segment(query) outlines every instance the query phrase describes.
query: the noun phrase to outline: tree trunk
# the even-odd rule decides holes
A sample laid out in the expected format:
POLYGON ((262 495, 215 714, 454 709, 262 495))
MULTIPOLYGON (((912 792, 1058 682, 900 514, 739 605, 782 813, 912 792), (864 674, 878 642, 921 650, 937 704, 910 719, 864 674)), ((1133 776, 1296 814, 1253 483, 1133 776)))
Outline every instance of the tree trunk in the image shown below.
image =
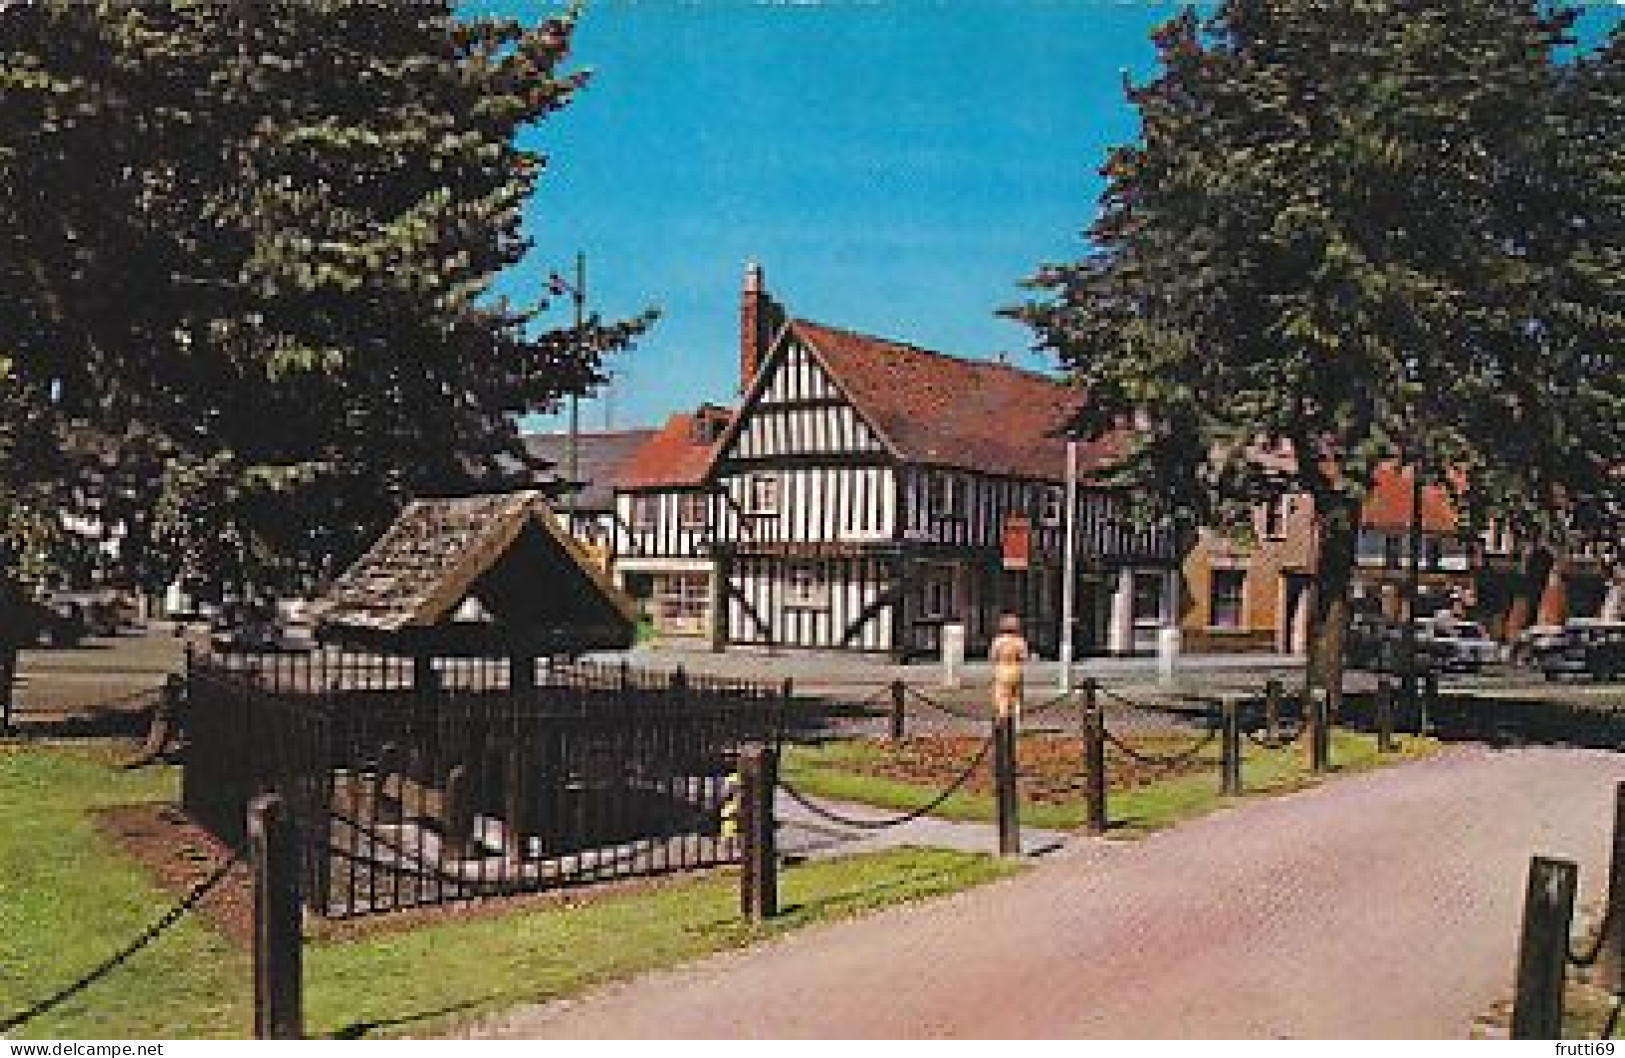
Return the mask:
POLYGON ((20 648, 30 637, 32 622, 26 606, 26 597, 21 587, 8 571, 0 569, 0 728, 8 732, 12 721, 14 701, 14 686, 20 648))
POLYGON ((1355 562, 1360 508, 1358 504, 1335 498, 1316 505, 1324 513, 1316 526, 1318 559, 1315 572, 1310 649, 1307 656, 1305 686, 1306 694, 1312 694, 1317 685, 1326 691, 1329 717, 1336 718, 1341 708, 1344 661, 1344 642, 1350 616, 1350 589, 1355 562))
POLYGON ((1520 570, 1514 581, 1512 596, 1506 620, 1505 638, 1508 643, 1513 643, 1524 629, 1528 627, 1537 610, 1537 601, 1551 571, 1552 559, 1550 552, 1543 548, 1530 548, 1523 551, 1520 557, 1520 570))

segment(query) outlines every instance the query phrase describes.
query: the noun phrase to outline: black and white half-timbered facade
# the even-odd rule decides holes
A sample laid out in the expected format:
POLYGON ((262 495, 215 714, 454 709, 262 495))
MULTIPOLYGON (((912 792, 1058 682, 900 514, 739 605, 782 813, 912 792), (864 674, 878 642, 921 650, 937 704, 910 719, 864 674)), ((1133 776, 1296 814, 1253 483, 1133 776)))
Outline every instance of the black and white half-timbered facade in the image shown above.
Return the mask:
MULTIPOLYGON (((908 657, 937 651, 945 625, 963 624, 971 651, 985 649, 1000 611, 1020 613, 1038 648, 1052 652, 1058 642, 1066 447, 1057 430, 1075 408, 1076 392, 1044 376, 991 361, 963 359, 788 317, 765 290, 755 266, 747 273, 741 315, 742 405, 707 455, 708 545, 692 556, 711 579, 710 633, 713 644, 870 651, 908 657)), ((1105 453, 1104 444, 1082 445, 1077 524, 1077 651, 1124 653, 1149 646, 1154 628, 1177 621, 1177 546, 1170 527, 1140 528, 1131 518, 1126 494, 1086 483, 1105 453)), ((676 551, 699 543, 680 536, 664 547, 676 551)), ((694 492, 672 489, 663 504, 694 492)))
POLYGON ((710 637, 718 587, 711 550, 715 520, 714 489, 707 480, 712 457, 732 414, 728 409, 706 404, 692 414, 676 414, 635 453, 616 477, 614 492, 614 576, 617 584, 636 600, 655 632, 667 636, 710 637))

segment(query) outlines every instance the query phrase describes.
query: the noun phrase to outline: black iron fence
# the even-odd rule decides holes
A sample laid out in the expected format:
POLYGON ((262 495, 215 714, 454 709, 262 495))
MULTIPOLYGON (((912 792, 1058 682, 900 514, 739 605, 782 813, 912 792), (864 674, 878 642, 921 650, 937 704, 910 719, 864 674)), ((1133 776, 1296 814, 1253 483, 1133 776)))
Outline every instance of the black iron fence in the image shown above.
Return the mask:
POLYGON ((192 816, 229 843, 239 843, 248 800, 273 789, 285 798, 299 835, 301 884, 307 905, 325 916, 352 916, 612 878, 708 867, 738 859, 736 840, 723 824, 739 747, 750 740, 777 739, 784 715, 783 690, 774 686, 592 664, 530 666, 529 672, 497 659, 415 659, 320 651, 305 655, 205 655, 189 659, 183 803, 192 816))

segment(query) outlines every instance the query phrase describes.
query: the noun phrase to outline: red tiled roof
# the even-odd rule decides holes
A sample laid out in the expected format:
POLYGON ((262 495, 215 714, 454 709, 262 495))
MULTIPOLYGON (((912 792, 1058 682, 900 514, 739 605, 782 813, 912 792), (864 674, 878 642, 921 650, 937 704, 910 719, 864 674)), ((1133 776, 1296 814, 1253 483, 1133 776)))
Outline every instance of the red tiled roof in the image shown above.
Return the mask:
MULTIPOLYGON (((902 460, 1002 475, 1057 481, 1065 475, 1065 442, 1057 433, 1081 402, 1079 392, 1045 376, 992 361, 963 359, 803 320, 792 321, 792 331, 821 358, 847 396, 902 460)), ((1113 437, 1080 445, 1079 472, 1086 477, 1115 453, 1113 437)))
MULTIPOLYGON (((1362 524, 1367 529, 1398 531, 1409 530, 1412 516, 1412 471, 1394 464, 1386 464, 1378 469, 1372 490, 1366 499, 1362 513, 1362 524)), ((1423 487, 1421 507, 1423 531, 1442 534, 1457 532, 1458 520, 1446 489, 1436 485, 1423 487)))
MULTIPOLYGON (((702 484, 718 448, 715 443, 702 441, 696 431, 696 420, 702 416, 719 417, 724 425, 732 413, 725 409, 708 407, 698 413, 676 413, 623 464, 615 481, 616 487, 625 489, 695 486, 702 484)), ((713 436, 720 437, 720 429, 713 436)))

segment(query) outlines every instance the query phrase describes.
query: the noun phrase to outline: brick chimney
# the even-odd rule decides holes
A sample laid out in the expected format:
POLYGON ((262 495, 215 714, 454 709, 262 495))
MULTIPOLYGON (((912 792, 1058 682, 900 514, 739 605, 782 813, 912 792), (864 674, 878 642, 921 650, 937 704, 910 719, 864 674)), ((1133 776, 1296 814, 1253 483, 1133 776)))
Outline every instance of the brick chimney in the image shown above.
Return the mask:
POLYGON ((784 311, 766 291, 761 266, 751 261, 746 268, 741 300, 740 321, 740 391, 742 395, 751 386, 769 349, 772 339, 785 322, 784 311))

